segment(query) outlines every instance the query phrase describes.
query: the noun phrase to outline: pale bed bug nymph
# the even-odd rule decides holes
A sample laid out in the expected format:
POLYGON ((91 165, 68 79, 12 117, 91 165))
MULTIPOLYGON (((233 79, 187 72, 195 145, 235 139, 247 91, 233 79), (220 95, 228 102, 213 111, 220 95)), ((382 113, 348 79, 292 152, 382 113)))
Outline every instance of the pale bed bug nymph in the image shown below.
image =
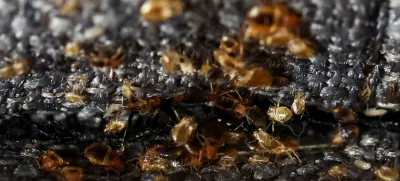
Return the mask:
POLYGON ((270 120, 274 122, 284 123, 292 119, 293 115, 292 110, 291 110, 288 108, 283 106, 279 106, 279 101, 278 104, 276 106, 270 107, 269 108, 267 111, 267 115, 268 115, 270 120))
POLYGON ((171 133, 173 139, 175 143, 179 146, 184 145, 188 143, 192 135, 192 134, 197 127, 197 123, 195 121, 193 117, 183 117, 178 124, 177 124, 172 128, 171 133))
POLYGON ((273 106, 275 107, 270 107, 267 112, 268 115, 270 120, 276 122, 284 123, 290 120, 293 116, 292 112, 289 108, 282 106, 273 106))
POLYGON ((363 112, 364 114, 365 115, 369 117, 380 117, 385 115, 385 113, 386 115, 388 111, 385 109, 373 108, 369 108, 371 109, 368 109, 363 112))
POLYGON ((314 54, 314 50, 308 41, 304 40, 300 37, 299 30, 299 26, 302 19, 298 13, 290 9, 286 4, 282 3, 271 3, 273 4, 268 4, 256 6, 250 9, 247 15, 248 24, 245 31, 245 38, 259 40, 261 43, 271 47, 286 46, 293 55, 303 58, 311 58, 314 54))
POLYGON ((294 100, 292 105, 291 108, 294 114, 299 115, 304 113, 305 109, 306 100, 305 99, 305 94, 303 93, 296 93, 294 97, 294 100))

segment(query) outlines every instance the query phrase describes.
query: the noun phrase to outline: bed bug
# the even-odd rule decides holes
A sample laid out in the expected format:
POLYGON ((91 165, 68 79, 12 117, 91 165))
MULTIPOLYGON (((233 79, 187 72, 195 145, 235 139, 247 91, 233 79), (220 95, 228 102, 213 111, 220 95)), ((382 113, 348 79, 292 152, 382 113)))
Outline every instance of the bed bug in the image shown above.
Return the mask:
POLYGON ((110 69, 114 69, 118 67, 122 62, 122 60, 124 56, 122 47, 120 47, 116 49, 116 50, 112 55, 112 51, 114 50, 108 51, 104 50, 96 52, 91 52, 85 54, 89 55, 87 57, 90 65, 104 71, 110 69))
POLYGON ((214 106, 219 109, 230 112, 234 113, 234 115, 238 118, 243 118, 247 116, 249 112, 249 109, 253 110, 257 108, 252 107, 248 107, 249 103, 251 103, 252 99, 253 98, 243 98, 237 90, 231 90, 214 96, 210 96, 210 100, 214 101, 214 106), (236 96, 228 94, 231 93, 236 93, 236 96))
POLYGON ((146 0, 140 9, 141 18, 147 21, 155 23, 163 21, 179 15, 183 13, 184 7, 182 0, 146 0))
POLYGON ((68 164, 68 162, 64 161, 64 159, 54 151, 47 151, 43 156, 41 161, 41 165, 42 169, 46 170, 47 171, 52 171, 56 170, 61 166, 68 164))
POLYGON ((244 72, 241 76, 236 79, 234 83, 236 86, 255 87, 259 87, 266 88, 271 86, 273 80, 273 76, 267 71, 261 68, 255 68, 253 69, 244 71, 244 72))
POLYGON ((151 171, 166 172, 169 166, 170 162, 169 160, 165 159, 160 157, 160 149, 163 147, 160 145, 158 145, 151 148, 147 149, 145 154, 139 158, 139 160, 138 164, 141 170, 144 171, 149 172, 151 171))
POLYGON ((153 171, 162 172, 166 172, 168 170, 169 164, 170 162, 168 160, 161 158, 157 158, 153 160, 151 160, 145 159, 140 161, 141 169, 142 171, 149 172, 153 171))
POLYGON ((266 87, 271 85, 273 79, 269 72, 261 68, 247 69, 243 60, 243 46, 237 37, 229 36, 224 35, 221 39, 220 44, 220 48, 213 52, 214 58, 219 64, 226 75, 228 75, 231 80, 233 80, 235 85, 238 86, 261 87, 266 87))
MULTIPOLYGON (((295 49, 296 47, 298 48, 293 50, 297 50, 299 52, 304 49, 299 49, 300 47, 295 46, 298 45, 302 42, 301 39, 297 38, 295 34, 291 31, 286 28, 282 27, 283 28, 280 28, 274 33, 270 35, 267 35, 264 40, 265 41, 261 40, 261 44, 262 43, 270 47, 274 47, 285 46, 290 50, 292 50, 288 48, 294 47, 295 49), (299 40, 300 42, 294 41, 292 40, 299 40)), ((294 54, 296 53, 292 52, 290 52, 294 54)), ((307 48, 309 47, 305 47, 303 48, 307 48)))
POLYGON ((217 95, 215 100, 214 103, 216 108, 226 111, 234 112, 240 117, 244 117, 246 114, 246 105, 245 107, 242 103, 241 105, 241 101, 234 98, 228 96, 218 95, 217 95))
POLYGON ((222 170, 228 170, 234 167, 236 167, 236 160, 238 156, 238 151, 234 149, 228 151, 223 154, 219 160, 219 164, 222 170))
POLYGON ((277 155, 277 159, 279 155, 284 154, 288 155, 292 160, 293 156, 296 157, 301 163, 301 161, 296 152, 292 149, 287 147, 273 136, 261 130, 258 130, 253 132, 253 136, 258 142, 259 147, 261 150, 271 154, 277 155))
POLYGON ((164 68, 165 72, 169 73, 173 73, 178 70, 178 65, 179 65, 177 61, 175 60, 179 60, 178 61, 182 58, 182 62, 184 62, 185 61, 183 57, 179 57, 179 54, 175 52, 164 52, 160 60, 161 63, 164 68))
POLYGON ((256 106, 252 106, 247 109, 246 120, 251 124, 257 127, 265 127, 267 123, 268 118, 264 111, 256 106))
POLYGON ((85 101, 87 95, 85 89, 81 88, 83 89, 77 89, 76 91, 70 92, 65 93, 65 97, 69 102, 74 103, 80 103, 84 102, 84 99, 85 101))
POLYGON ((216 98, 214 102, 216 108, 226 111, 233 111, 238 104, 240 104, 241 103, 237 100, 233 98, 231 98, 227 96, 216 96, 216 98))
POLYGON ((16 62, 6 64, 6 66, 1 68, 0 69, 0 78, 11 78, 17 76, 19 76, 28 72, 29 68, 29 61, 27 60, 20 60, 18 61, 14 61, 16 62))
POLYGON ((243 46, 238 37, 234 36, 223 35, 220 41, 220 49, 227 53, 230 57, 233 57, 242 56, 243 52, 243 46))
POLYGON ((80 181, 82 179, 84 171, 84 169, 79 167, 67 166, 63 166, 59 171, 59 180, 66 181, 80 181))
POLYGON ((57 0, 59 1, 55 1, 57 6, 59 6, 60 10, 61 13, 65 15, 71 15, 75 14, 77 10, 81 7, 80 1, 78 0, 57 0))
POLYGON ((106 126, 104 131, 109 134, 115 134, 120 132, 126 127, 126 123, 122 121, 118 121, 117 119, 114 119, 110 121, 106 126))
POLYGON ((225 74, 226 74, 232 79, 233 79, 238 76, 244 75, 247 71, 245 67, 245 65, 242 59, 241 60, 241 55, 239 56, 232 57, 229 53, 222 49, 218 49, 213 52, 214 58, 218 63, 221 67, 225 74))
POLYGON ((78 42, 70 42, 66 44, 64 49, 64 53, 66 57, 78 56, 82 53, 81 52, 80 46, 78 42))
POLYGON ((124 107, 122 105, 116 104, 112 104, 107 110, 104 116, 104 118, 108 119, 109 121, 106 126, 104 131, 109 134, 115 134, 121 131, 125 128, 127 124, 126 121, 123 121, 119 120, 119 118, 124 111, 124 107))
POLYGON ((217 156, 219 148, 222 146, 222 141, 215 139, 209 138, 205 138, 203 142, 202 143, 203 147, 201 151, 200 152, 200 156, 208 160, 215 160, 219 157, 217 156))
POLYGON ((237 37, 233 36, 223 35, 220 41, 220 48, 215 50, 213 53, 214 59, 216 60, 223 70, 225 74, 226 74, 232 79, 236 78, 235 77, 244 75, 247 71, 245 67, 245 64, 243 60, 243 46, 242 44, 237 37))
POLYGON ((129 109, 138 111, 140 115, 146 115, 150 113, 157 113, 157 110, 154 111, 153 108, 157 107, 160 103, 161 102, 161 98, 157 96, 145 99, 141 99, 136 96, 132 89, 136 89, 139 90, 139 89, 134 87, 129 83, 125 83, 122 87, 122 92, 123 96, 128 100, 123 105, 129 109), (136 101, 132 101, 132 99, 136 99, 136 101))
POLYGON ((332 110, 333 116, 337 119, 341 120, 343 122, 353 122, 357 120, 357 116, 355 112, 354 112, 349 108, 341 107, 339 107, 332 110))
POLYGON ((334 131, 332 138, 332 144, 335 146, 339 146, 344 144, 348 144, 353 142, 358 138, 359 134, 360 131, 358 126, 356 125, 349 125, 342 127, 337 130, 334 131))
POLYGON ((287 42, 287 45, 286 45, 289 51, 294 55, 298 57, 305 58, 311 58, 314 54, 315 53, 313 48, 311 47, 310 43, 302 39, 298 38, 294 38, 287 42))
POLYGON ((248 160, 249 164, 253 165, 264 164, 271 162, 269 157, 260 155, 255 154, 257 155, 252 155, 248 160))
POLYGON ((175 125, 171 130, 171 135, 175 143, 179 146, 181 146, 187 144, 191 138, 193 133, 197 128, 197 124, 194 118, 195 117, 183 117, 178 124, 175 125))
POLYGON ((300 18, 283 3, 273 3, 271 4, 267 4, 255 6, 251 8, 247 15, 247 18, 249 25, 245 33, 245 37, 250 38, 261 39, 268 35, 274 34, 281 28, 295 28, 298 24, 300 22, 300 18))
POLYGON ((67 87, 67 91, 64 92, 65 97, 69 102, 74 103, 83 103, 87 96, 87 92, 84 84, 80 83, 77 83, 69 82, 67 87))
POLYGON ((268 108, 267 112, 267 116, 268 114, 270 120, 274 122, 284 123, 292 119, 293 115, 292 111, 288 108, 283 106, 279 106, 279 103, 277 106, 273 106, 268 108))
POLYGON ((347 176, 348 174, 348 170, 344 165, 340 164, 338 165, 336 165, 332 167, 328 170, 328 176, 329 176, 338 180, 341 180, 342 178, 347 176))
POLYGON ((214 64, 210 65, 209 60, 210 59, 207 59, 204 64, 203 63, 198 73, 203 76, 204 76, 208 79, 213 81, 214 82, 220 82, 224 77, 224 73, 220 66, 219 68, 215 65, 214 64))
POLYGON ((119 173, 124 170, 125 166, 124 162, 120 154, 107 145, 101 144, 92 144, 91 146, 87 147, 84 151, 84 155, 91 163, 95 165, 99 165, 112 170, 118 173, 119 173))
POLYGON ((86 98, 88 93, 86 89, 86 85, 85 85, 88 80, 88 76, 86 75, 79 75, 77 76, 73 76, 68 78, 66 87, 64 91, 64 95, 67 100, 72 103, 82 103, 86 98))
POLYGON ((125 82, 122 86, 122 93, 125 98, 130 102, 132 97, 137 97, 135 96, 134 95, 134 91, 133 93, 131 83, 125 82))
POLYGON ((399 173, 398 169, 392 168, 386 166, 382 166, 382 167, 375 169, 374 173, 377 178, 382 181, 395 181, 399 180, 399 173))
POLYGON ((169 51, 162 53, 161 59, 160 61, 163 66, 165 71, 168 73, 175 73, 176 71, 180 71, 184 74, 192 74, 197 71, 196 70, 190 59, 186 56, 175 51, 169 51))
POLYGON ((304 113, 305 109, 305 97, 304 93, 298 93, 296 94, 295 94, 293 103, 291 107, 292 110, 294 114, 299 115, 304 113))

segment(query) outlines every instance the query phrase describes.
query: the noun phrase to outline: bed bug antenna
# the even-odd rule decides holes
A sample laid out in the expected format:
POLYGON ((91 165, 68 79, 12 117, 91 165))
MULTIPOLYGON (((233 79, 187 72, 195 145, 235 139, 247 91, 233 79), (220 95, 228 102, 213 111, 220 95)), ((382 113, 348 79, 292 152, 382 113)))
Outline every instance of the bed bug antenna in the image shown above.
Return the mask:
POLYGON ((292 127, 291 127, 288 125, 283 123, 282 125, 289 128, 293 135, 299 138, 304 132, 305 130, 306 124, 302 123, 303 127, 301 131, 299 132, 301 133, 296 134, 292 127))
POLYGON ((175 116, 176 116, 178 121, 181 120, 177 112, 174 108, 172 108, 174 112, 175 116))

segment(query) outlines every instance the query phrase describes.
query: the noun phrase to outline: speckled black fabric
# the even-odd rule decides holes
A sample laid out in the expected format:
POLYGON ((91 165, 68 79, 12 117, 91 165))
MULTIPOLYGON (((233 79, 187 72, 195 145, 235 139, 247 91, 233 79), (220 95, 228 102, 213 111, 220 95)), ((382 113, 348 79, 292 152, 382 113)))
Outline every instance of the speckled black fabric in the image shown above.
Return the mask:
MULTIPOLYGON (((82 0, 74 13, 62 14, 56 0, 0 0, 0 67, 6 66, 9 60, 29 59, 29 73, 8 79, 0 78, 0 180, 57 180, 57 174, 41 171, 38 161, 45 150, 67 151, 80 156, 83 165, 91 164, 82 158, 83 149, 93 143, 105 143, 118 150, 123 142, 125 160, 137 159, 150 145, 171 143, 170 130, 177 121, 171 106, 180 113, 200 117, 212 114, 224 118, 226 113, 214 112, 213 108, 205 103, 200 104, 171 101, 171 96, 178 92, 184 92, 188 99, 199 99, 193 85, 207 87, 210 80, 199 75, 166 74, 160 63, 160 51, 176 49, 189 57, 198 69, 219 45, 221 35, 229 33, 239 33, 245 23, 247 10, 263 1, 254 0, 184 0, 184 14, 159 23, 151 23, 141 20, 139 10, 144 0, 82 0), (109 135, 103 132, 106 121, 104 114, 110 104, 122 104, 122 82, 133 81, 135 86, 140 88, 140 98, 160 96, 162 100, 159 113, 155 116, 144 116, 130 110, 120 118, 130 122, 126 134, 109 135), (109 71, 103 71, 90 66, 85 56, 69 57, 65 55, 65 45, 73 40, 100 52, 122 47, 125 55, 121 65, 115 69, 115 78, 109 79, 109 71), (88 94, 83 104, 72 104, 62 95, 70 79, 83 75, 89 78, 84 84, 88 94)), ((347 106, 360 113, 365 109, 377 106, 388 110, 389 114, 381 118, 370 118, 361 116, 358 122, 361 132, 360 137, 354 143, 338 148, 324 147, 299 151, 302 162, 298 163, 288 158, 262 165, 252 165, 240 160, 234 169, 224 170, 212 164, 199 169, 185 168, 164 173, 169 180, 231 180, 335 180, 335 178, 323 177, 333 165, 342 164, 350 171, 342 180, 375 180, 374 169, 384 165, 398 168, 399 147, 400 73, 400 50, 397 46, 400 42, 400 3, 394 0, 284 0, 288 5, 302 15, 301 36, 315 44, 315 55, 309 59, 297 58, 284 48, 258 47, 245 52, 246 64, 257 65, 288 79, 290 83, 278 89, 249 88, 256 96, 257 104, 264 108, 271 105, 269 99, 289 107, 293 100, 293 90, 299 90, 306 93, 308 113, 304 118, 297 117, 288 126, 275 126, 282 132, 279 136, 302 132, 299 138, 302 145, 314 145, 330 143, 328 133, 345 125, 336 121, 329 112, 335 106, 347 106), (358 159, 371 163, 372 168, 364 171, 354 166, 353 161, 358 159), (371 96, 364 97, 366 87, 370 88, 371 96)), ((153 180, 160 173, 143 173, 132 165, 127 171, 118 175, 111 171, 95 167, 85 171, 85 180, 153 180)), ((245 130, 250 133, 256 128, 245 121, 245 130)), ((234 87, 225 80, 219 84, 227 89, 234 87)), ((241 120, 231 124, 238 126, 242 124, 241 120)))

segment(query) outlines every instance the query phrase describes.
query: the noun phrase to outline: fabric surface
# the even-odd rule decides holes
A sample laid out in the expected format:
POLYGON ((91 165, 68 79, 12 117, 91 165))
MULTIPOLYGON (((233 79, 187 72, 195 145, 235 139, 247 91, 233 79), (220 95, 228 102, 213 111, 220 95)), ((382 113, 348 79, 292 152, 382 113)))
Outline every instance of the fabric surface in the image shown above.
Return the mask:
MULTIPOLYGON (((138 167, 136 161, 129 162, 122 173, 117 174, 112 170, 99 166, 93 166, 83 155, 84 149, 94 143, 106 144, 121 152, 125 161, 139 159, 147 149, 155 145, 174 145, 170 135, 171 130, 178 122, 177 116, 195 116, 199 125, 206 125, 207 120, 222 120, 226 129, 233 130, 238 127, 251 139, 252 132, 260 128, 246 118, 238 118, 229 113, 214 107, 211 101, 202 101, 207 96, 198 89, 210 89, 210 79, 198 74, 167 73, 160 62, 163 51, 175 50, 188 57, 195 68, 200 69, 219 47, 221 37, 225 34, 240 34, 246 21, 246 15, 252 6, 270 2, 254 0, 185 0, 183 14, 158 23, 152 23, 141 20, 140 11, 143 0, 95 0, 91 1, 25 0, 0 0, 0 68, 25 59, 29 68, 20 75, 9 78, 0 77, 0 180, 60 180, 59 172, 42 170, 41 157, 48 149, 76 157, 75 165, 85 167, 84 180, 158 180, 163 174, 167 180, 335 180, 372 180, 377 178, 376 173, 382 166, 395 168, 398 176, 399 137, 400 83, 400 53, 397 46, 400 41, 400 3, 395 0, 286 0, 287 5, 302 16, 299 34, 314 44, 316 52, 311 59, 298 58, 285 48, 254 45, 245 52, 246 65, 261 67, 287 82, 277 88, 236 88, 243 98, 254 96, 254 104, 263 109, 277 104, 290 107, 294 98, 293 89, 305 93, 307 110, 303 116, 296 116, 288 124, 265 128, 268 132, 279 138, 295 137, 302 146, 297 150, 302 162, 285 157, 266 163, 254 165, 249 164, 247 155, 239 157, 234 168, 221 169, 215 160, 196 169, 184 164, 164 172, 143 172, 138 167), (127 128, 116 134, 108 134, 103 131, 109 121, 105 115, 111 104, 123 104, 123 85, 128 81, 137 88, 136 97, 143 100, 159 97, 162 102, 145 113, 127 108, 118 119, 127 123, 127 128), (336 107, 347 107, 359 114, 358 122, 350 124, 359 127, 360 134, 343 146, 330 147, 335 130, 344 130, 348 124, 339 123, 330 112, 336 107), (82 50, 112 57, 120 47, 123 53, 121 64, 111 71, 97 68, 89 63, 90 56, 69 55, 67 44, 78 41, 82 50), (86 94, 82 103, 72 103, 66 96, 69 88, 79 82, 86 94), (366 108, 382 108, 390 112, 382 117, 368 117, 362 114, 366 108), (336 165, 342 165, 347 169, 346 174, 333 175, 330 169, 336 165), (363 171, 354 164, 354 160, 362 160, 372 165, 363 171), (183 101, 176 101, 175 96, 183 94, 183 101)), ((237 90, 229 81, 223 80, 217 84, 223 90, 237 90)))

